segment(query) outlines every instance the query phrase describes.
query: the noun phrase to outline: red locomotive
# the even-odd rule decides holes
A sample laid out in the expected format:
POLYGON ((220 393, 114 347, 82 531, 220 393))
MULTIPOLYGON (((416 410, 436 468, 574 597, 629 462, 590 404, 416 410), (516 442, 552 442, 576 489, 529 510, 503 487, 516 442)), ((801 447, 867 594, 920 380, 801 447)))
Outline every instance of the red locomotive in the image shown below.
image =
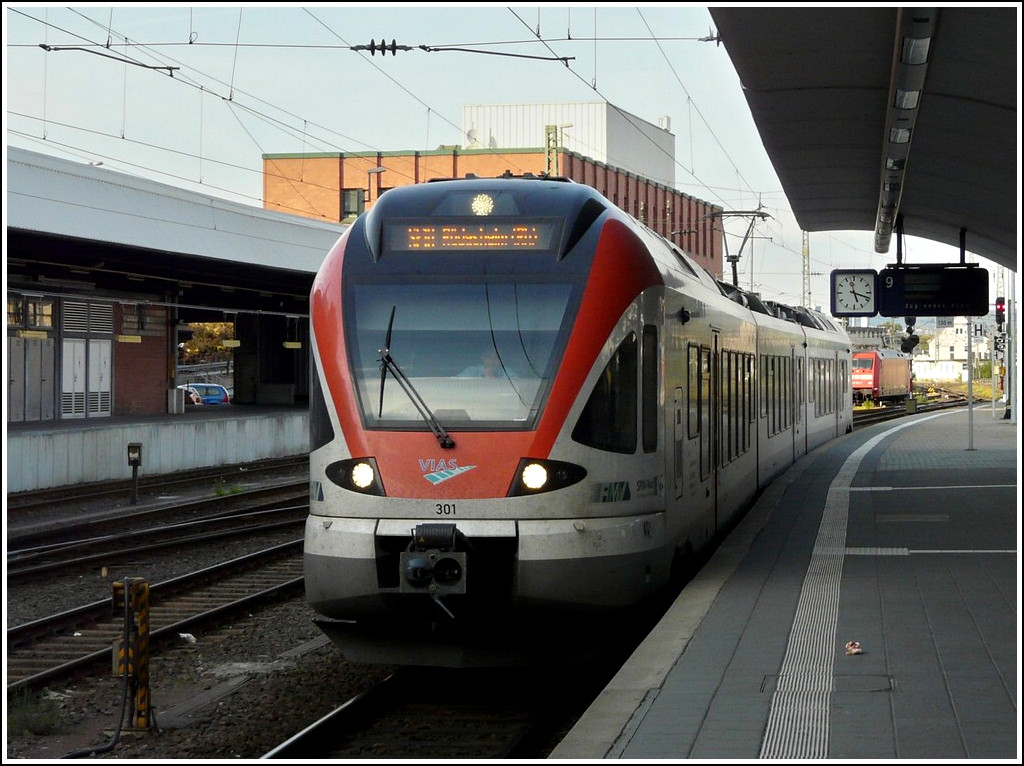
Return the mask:
POLYGON ((853 404, 860 404, 870 401, 877 404, 904 402, 912 393, 912 377, 911 360, 909 356, 893 349, 883 348, 856 350, 852 355, 853 404))

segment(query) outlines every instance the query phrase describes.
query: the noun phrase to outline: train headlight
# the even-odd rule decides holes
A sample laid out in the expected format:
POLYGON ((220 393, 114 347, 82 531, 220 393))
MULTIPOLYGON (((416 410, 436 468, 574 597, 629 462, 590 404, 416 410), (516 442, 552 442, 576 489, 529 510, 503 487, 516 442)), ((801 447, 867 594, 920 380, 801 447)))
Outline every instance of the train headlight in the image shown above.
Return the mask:
POLYGON ((524 467, 521 474, 521 479, 526 488, 533 491, 541 490, 548 481, 548 473, 544 466, 533 461, 524 467))
POLYGON ((399 589, 401 593, 428 593, 434 596, 443 596, 466 593, 466 552, 431 550, 421 551, 405 551, 400 554, 400 563, 401 578, 399 589))
POLYGON ((508 498, 547 492, 567 487, 579 482, 586 476, 586 470, 580 466, 565 462, 542 459, 531 459, 525 458, 520 461, 512 484, 507 494, 508 498))
POLYGON ((364 490, 373 484, 375 477, 375 472, 372 466, 366 462, 359 462, 352 467, 351 478, 352 483, 359 489, 364 490))
POLYGON ((358 493, 382 496, 385 494, 383 486, 375 460, 369 456, 338 461, 327 466, 325 473, 328 479, 335 484, 345 489, 358 493))

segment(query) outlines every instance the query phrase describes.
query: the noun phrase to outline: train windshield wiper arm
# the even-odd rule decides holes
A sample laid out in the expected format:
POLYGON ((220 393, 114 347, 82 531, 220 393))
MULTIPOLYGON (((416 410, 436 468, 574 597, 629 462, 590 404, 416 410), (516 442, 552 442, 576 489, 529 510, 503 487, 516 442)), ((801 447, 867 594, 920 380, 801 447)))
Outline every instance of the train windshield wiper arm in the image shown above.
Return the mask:
POLYGON ((383 414, 384 383, 389 370, 440 443, 441 448, 451 448, 456 445, 450 436, 437 419, 404 373, 391 356, 389 349, 395 310, 393 305, 389 322, 384 349, 379 349, 381 374, 380 387, 380 405, 379 418, 383 414))

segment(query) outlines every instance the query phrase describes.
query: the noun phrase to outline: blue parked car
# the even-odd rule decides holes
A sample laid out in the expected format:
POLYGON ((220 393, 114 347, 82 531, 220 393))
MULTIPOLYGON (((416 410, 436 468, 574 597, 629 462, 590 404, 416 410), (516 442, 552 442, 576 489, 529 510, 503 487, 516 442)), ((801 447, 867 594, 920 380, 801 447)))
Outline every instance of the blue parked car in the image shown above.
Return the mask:
POLYGON ((230 394, 224 386, 218 384, 204 383, 191 383, 177 386, 185 391, 192 401, 186 403, 206 405, 225 405, 230 404, 230 394))

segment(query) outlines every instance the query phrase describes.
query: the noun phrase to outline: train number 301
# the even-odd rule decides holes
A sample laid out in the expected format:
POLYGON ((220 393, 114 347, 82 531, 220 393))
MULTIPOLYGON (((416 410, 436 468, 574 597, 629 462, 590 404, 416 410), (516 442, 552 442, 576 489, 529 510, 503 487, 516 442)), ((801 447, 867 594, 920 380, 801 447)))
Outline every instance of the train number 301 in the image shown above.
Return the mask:
POLYGON ((435 506, 435 514, 441 516, 452 516, 456 514, 455 503, 437 503, 435 506))

